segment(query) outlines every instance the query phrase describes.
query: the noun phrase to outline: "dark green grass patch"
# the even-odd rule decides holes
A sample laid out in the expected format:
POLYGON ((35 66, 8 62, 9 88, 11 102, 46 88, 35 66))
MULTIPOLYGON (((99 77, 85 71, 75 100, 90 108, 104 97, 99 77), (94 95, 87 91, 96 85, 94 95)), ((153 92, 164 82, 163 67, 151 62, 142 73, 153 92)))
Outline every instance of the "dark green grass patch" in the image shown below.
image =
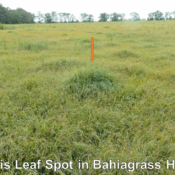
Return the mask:
POLYGON ((148 44, 143 46, 145 47, 143 48, 157 48, 159 46, 156 44, 148 44))
POLYGON ((68 91, 69 93, 76 94, 76 95, 78 98, 82 98, 87 97, 92 95, 98 96, 96 95, 100 92, 104 92, 107 93, 113 88, 115 83, 113 78, 104 70, 100 69, 94 69, 96 68, 88 70, 83 70, 79 71, 75 74, 67 81, 68 91))
POLYGON ((34 79, 30 79, 26 81, 21 85, 22 88, 30 91, 35 88, 39 86, 39 81, 33 80, 34 79))
POLYGON ((133 65, 131 66, 121 66, 117 69, 123 74, 125 74, 129 76, 141 76, 139 75, 145 76, 146 74, 146 73, 145 69, 139 66, 133 65))
POLYGON ((118 44, 111 42, 112 43, 107 43, 106 46, 111 46, 109 47, 114 46, 120 46, 118 44))
POLYGON ((68 36, 68 34, 67 33, 63 33, 62 36, 68 36))
POLYGON ((39 70, 48 71, 58 71, 63 69, 67 69, 72 67, 75 66, 79 66, 77 67, 82 66, 86 64, 82 62, 77 62, 76 60, 72 60, 62 59, 60 60, 55 60, 51 62, 43 62, 42 65, 36 68, 36 71, 41 71, 39 70))
POLYGON ((9 33, 15 33, 17 32, 11 31, 6 32, 9 33))
POLYGON ((48 48, 48 44, 47 40, 38 42, 28 41, 23 41, 19 40, 18 42, 18 46, 19 50, 36 51, 34 52, 45 50, 49 49, 48 48))
POLYGON ((83 41, 81 42, 86 43, 90 43, 91 42, 90 38, 85 38, 81 40, 83 41))
POLYGON ((114 37, 115 34, 113 33, 109 33, 107 34, 108 42, 109 43, 113 43, 114 37))
POLYGON ((7 26, 4 26, 4 29, 9 30, 15 30, 17 28, 13 25, 9 26, 5 25, 7 26))
POLYGON ((95 34, 104 34, 102 32, 98 32, 95 34))
POLYGON ((121 58, 135 57, 139 57, 137 56, 139 55, 131 51, 127 50, 122 50, 120 51, 119 51, 115 53, 114 52, 114 56, 117 56, 121 58))

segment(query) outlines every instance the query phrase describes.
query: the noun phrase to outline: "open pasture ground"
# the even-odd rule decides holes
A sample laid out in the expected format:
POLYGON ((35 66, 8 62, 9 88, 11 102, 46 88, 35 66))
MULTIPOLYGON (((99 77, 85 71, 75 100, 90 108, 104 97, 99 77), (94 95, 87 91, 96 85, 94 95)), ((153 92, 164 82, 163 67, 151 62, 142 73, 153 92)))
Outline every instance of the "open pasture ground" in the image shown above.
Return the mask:
POLYGON ((5 25, 6 30, 0 30, 0 159, 11 164, 10 170, 0 169, 0 174, 30 174, 34 175, 45 174, 87 175, 94 174, 141 175, 166 174, 172 175, 175 171, 172 167, 168 170, 166 166, 167 160, 175 160, 175 33, 175 21, 142 21, 138 22, 72 23, 5 25), (160 162, 161 169, 143 170, 139 167, 133 171, 127 167, 127 169, 105 169, 93 170, 93 159, 98 159, 102 162, 116 161, 125 162, 160 162), (49 159, 55 162, 73 162, 73 170, 67 169, 54 170, 45 168, 44 162, 49 159), (40 169, 32 170, 15 170, 15 160, 19 161, 19 167, 24 162, 37 162, 40 158, 42 162, 40 169), (89 162, 89 170, 83 170, 77 168, 78 160, 89 162), (91 37, 94 37, 94 62, 90 61, 91 55, 91 37))

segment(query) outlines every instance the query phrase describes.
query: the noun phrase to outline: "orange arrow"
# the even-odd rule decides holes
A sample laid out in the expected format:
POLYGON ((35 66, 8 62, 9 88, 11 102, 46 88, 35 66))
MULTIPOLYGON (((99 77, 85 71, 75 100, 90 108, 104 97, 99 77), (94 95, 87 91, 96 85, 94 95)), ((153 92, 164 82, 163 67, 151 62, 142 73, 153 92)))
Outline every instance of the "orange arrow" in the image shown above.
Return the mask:
POLYGON ((94 39, 95 38, 91 37, 91 61, 94 61, 94 39))

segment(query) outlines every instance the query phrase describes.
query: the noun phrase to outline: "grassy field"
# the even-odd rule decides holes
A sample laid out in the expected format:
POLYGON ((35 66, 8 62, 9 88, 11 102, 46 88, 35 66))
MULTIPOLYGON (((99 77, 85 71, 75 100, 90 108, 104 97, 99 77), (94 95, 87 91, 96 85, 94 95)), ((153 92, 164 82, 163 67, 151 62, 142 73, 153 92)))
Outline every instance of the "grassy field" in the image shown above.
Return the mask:
POLYGON ((173 169, 167 170, 166 161, 175 159, 175 34, 175 21, 143 21, 141 22, 123 22, 54 24, 6 25, 6 30, 0 30, 0 161, 0 174, 37 175, 41 174, 92 175, 104 174, 131 175, 175 174, 173 169), (116 161, 125 162, 160 162, 161 169, 144 170, 139 167, 132 172, 130 168, 124 169, 105 169, 93 170, 93 159, 97 159, 103 162, 116 161), (50 170, 45 167, 45 161, 50 159, 54 162, 73 162, 73 170, 68 169, 50 170), (17 170, 14 165, 16 159, 21 167, 23 162, 37 162, 40 158, 42 162, 40 169, 32 170, 17 170), (91 55, 90 37, 94 37, 94 62, 90 61, 91 55), (89 163, 89 169, 78 169, 78 160, 89 163), (3 169, 3 162, 10 162, 9 170, 3 169))

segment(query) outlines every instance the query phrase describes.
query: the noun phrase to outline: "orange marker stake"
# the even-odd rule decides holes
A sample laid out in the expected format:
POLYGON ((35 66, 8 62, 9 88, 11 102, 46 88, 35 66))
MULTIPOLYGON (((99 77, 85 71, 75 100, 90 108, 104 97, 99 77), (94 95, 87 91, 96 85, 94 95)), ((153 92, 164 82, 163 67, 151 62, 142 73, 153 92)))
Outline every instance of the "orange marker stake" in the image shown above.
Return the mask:
POLYGON ((94 39, 95 38, 91 37, 91 61, 94 61, 94 39))

